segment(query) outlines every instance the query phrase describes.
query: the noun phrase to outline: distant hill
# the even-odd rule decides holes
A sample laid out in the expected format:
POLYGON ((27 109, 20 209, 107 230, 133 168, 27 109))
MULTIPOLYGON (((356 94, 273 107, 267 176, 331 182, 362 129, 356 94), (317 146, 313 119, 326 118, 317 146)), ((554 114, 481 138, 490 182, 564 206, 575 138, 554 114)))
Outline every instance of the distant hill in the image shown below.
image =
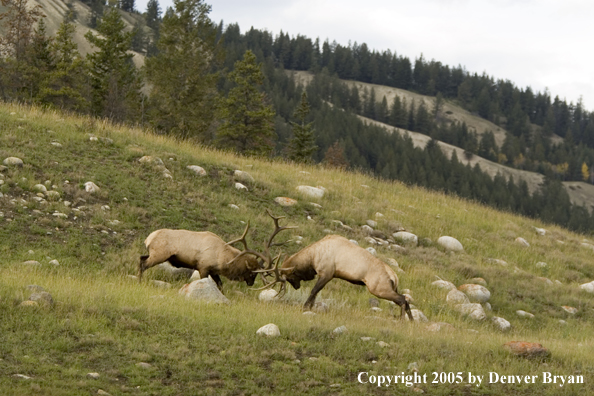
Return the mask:
MULTIPOLYGON (((488 160, 477 155, 473 155, 469 160, 465 157, 463 149, 443 142, 438 142, 442 150, 449 158, 454 150, 460 162, 474 166, 478 164, 483 171, 493 177, 499 173, 508 178, 512 176, 516 181, 525 180, 531 193, 537 190, 539 185, 544 181, 544 175, 537 173, 513 168, 488 160)), ((465 122, 470 130, 476 131, 479 136, 490 130, 494 133, 497 145, 501 147, 505 139, 506 131, 502 128, 487 120, 471 113, 449 101, 445 101, 443 113, 450 122, 465 122)), ((406 99, 409 104, 414 100, 417 104, 424 102, 428 108, 433 108, 435 101, 435 97, 423 95, 401 89, 379 85, 347 80, 341 80, 350 87, 356 86, 362 94, 365 88, 369 91, 373 88, 376 94, 376 99, 380 100, 385 96, 389 104, 392 102, 395 96, 406 99)), ((572 203, 587 207, 591 212, 594 207, 594 185, 583 182, 570 181, 563 184, 569 195, 572 203)), ((431 138, 424 134, 394 127, 365 117, 358 116, 367 123, 384 127, 386 130, 407 135, 411 138, 416 147, 424 148, 427 143, 431 138)), ((303 71, 288 71, 294 78, 297 83, 306 85, 315 77, 311 72, 303 71)), ((555 143, 559 143, 563 139, 555 135, 550 139, 555 143)))
MULTIPOLYGON (((76 28, 73 39, 78 46, 79 51, 84 55, 92 51, 92 48, 84 36, 89 31, 97 32, 93 29, 89 27, 92 13, 90 7, 82 2, 77 0, 68 1, 60 0, 29 0, 29 5, 40 5, 46 17, 45 22, 47 26, 48 34, 53 35, 57 32, 61 23, 72 10, 74 18, 72 22, 76 28)), ((123 21, 127 25, 127 29, 132 30, 137 21, 142 20, 142 16, 119 10, 123 21)), ((134 54, 133 61, 139 67, 144 64, 144 56, 136 52, 130 51, 134 54)))

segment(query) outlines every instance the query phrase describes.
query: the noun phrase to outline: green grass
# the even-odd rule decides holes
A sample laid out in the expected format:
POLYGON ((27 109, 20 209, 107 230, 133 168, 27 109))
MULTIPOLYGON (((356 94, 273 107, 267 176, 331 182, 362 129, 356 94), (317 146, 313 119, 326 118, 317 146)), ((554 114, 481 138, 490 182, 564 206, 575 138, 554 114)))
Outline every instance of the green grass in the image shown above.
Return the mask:
POLYGON ((577 286, 594 278, 592 252, 579 246, 585 237, 542 222, 508 214, 450 196, 378 180, 362 174, 241 157, 106 123, 13 105, 1 105, 0 110, 0 160, 12 155, 24 159, 25 167, 5 169, 0 190, 0 296, 0 395, 67 395, 96 394, 100 388, 108 393, 141 395, 400 394, 413 391, 404 385, 379 388, 356 380, 360 372, 378 375, 410 374, 407 366, 414 361, 430 383, 415 385, 429 394, 444 395, 493 394, 591 394, 594 369, 593 342, 594 301, 577 286), (216 306, 187 301, 176 294, 183 281, 169 278, 154 268, 146 272, 146 278, 172 281, 172 290, 157 289, 146 280, 141 285, 125 276, 134 273, 147 234, 162 227, 213 231, 228 240, 241 234, 248 219, 253 226, 248 238, 251 247, 260 248, 273 229, 266 207, 300 228, 280 234, 279 241, 302 235, 303 246, 290 241, 283 249, 289 254, 323 237, 326 227, 366 245, 358 227, 380 211, 379 228, 388 234, 400 227, 435 242, 439 236, 450 235, 463 242, 465 253, 447 254, 434 245, 408 249, 405 255, 377 247, 380 259, 395 258, 405 272, 399 274, 400 289, 411 289, 417 307, 431 320, 451 323, 455 331, 434 333, 426 330, 426 325, 394 322, 389 303, 382 301, 380 314, 370 313, 367 289, 332 280, 317 298, 329 302, 330 312, 304 317, 301 308, 314 282, 307 283, 298 291, 290 290, 283 302, 264 304, 244 284, 223 280, 231 305, 216 306), (475 322, 462 318, 445 303, 445 292, 430 286, 436 275, 460 285, 477 276, 486 279, 493 308, 485 322, 475 322), (585 384, 559 386, 552 384, 506 385, 431 384, 432 372, 458 372, 478 374, 539 375, 545 370, 556 375, 584 375, 585 384), (501 345, 512 340, 540 342, 552 352, 545 362, 511 356, 501 345), (18 306, 29 297, 26 285, 39 284, 52 294, 56 304, 51 308, 18 306), (33 185, 49 181, 48 188, 60 192, 61 200, 44 204, 34 201, 33 185), (247 170, 256 180, 245 193, 233 189, 232 170, 247 170), (299 196, 294 188, 301 184, 326 187, 326 197, 316 201, 299 196), (136 161, 145 154, 161 158, 174 179, 163 178, 161 168, 136 161), (272 339, 255 336, 256 329, 268 323, 278 324, 282 336, 272 339), (501 334, 490 321, 491 316, 502 316, 512 323, 511 331, 501 334), (272 201, 278 195, 300 200, 296 207, 282 209, 272 201), (185 167, 193 164, 203 166, 210 176, 199 178, 185 167), (91 180, 102 189, 96 196, 85 193, 83 185, 91 180), (331 220, 339 220, 355 229, 352 234, 336 228, 331 220), (534 319, 519 318, 514 312, 520 308, 536 315, 534 319), (490 264, 487 258, 501 258, 510 264, 506 267, 490 264), (524 249, 513 241, 521 235, 532 245, 524 249), (575 306, 580 311, 572 316, 561 309, 561 305, 575 306), (344 324, 350 331, 334 337, 332 330, 344 324), (32 269, 20 263, 34 259, 42 265, 32 269), (543 276, 562 283, 549 286, 537 278, 543 276), (534 226, 548 229, 546 236, 537 236, 534 226), (545 270, 534 266, 540 260, 549 264, 545 270), (86 378, 92 371, 101 374, 98 380, 86 378), (89 141, 91 135, 112 140, 89 141), (152 365, 148 369, 136 366, 142 361, 152 365), (52 259, 59 259, 59 267, 47 263, 52 259), (54 211, 66 214, 67 218, 53 216, 54 211), (14 374, 28 375, 31 379, 15 378, 14 374), (390 344, 384 348, 377 345, 378 340, 390 344), (318 210, 310 202, 322 204, 318 210))

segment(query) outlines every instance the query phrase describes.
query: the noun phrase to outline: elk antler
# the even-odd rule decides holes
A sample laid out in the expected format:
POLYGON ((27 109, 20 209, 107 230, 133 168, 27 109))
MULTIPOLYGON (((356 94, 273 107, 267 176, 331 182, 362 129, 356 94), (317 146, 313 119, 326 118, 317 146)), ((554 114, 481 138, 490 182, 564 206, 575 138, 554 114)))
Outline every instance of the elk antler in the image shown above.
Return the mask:
POLYGON ((278 283, 280 283, 281 287, 279 291, 275 297, 280 298, 286 293, 286 278, 281 275, 278 266, 280 262, 281 253, 279 253, 274 259, 275 264, 274 264, 273 268, 258 270, 254 271, 262 274, 262 276, 264 282, 264 274, 268 274, 272 272, 274 273, 276 279, 270 282, 259 288, 253 288, 250 290, 262 290, 266 289, 271 288, 278 283))
POLYGON ((230 261, 226 264, 229 265, 240 257, 249 254, 255 255, 264 261, 267 259, 264 255, 254 250, 248 248, 246 238, 250 225, 249 220, 241 237, 237 239, 227 242, 226 245, 231 245, 238 242, 242 242, 244 246, 244 250, 242 251, 230 261))

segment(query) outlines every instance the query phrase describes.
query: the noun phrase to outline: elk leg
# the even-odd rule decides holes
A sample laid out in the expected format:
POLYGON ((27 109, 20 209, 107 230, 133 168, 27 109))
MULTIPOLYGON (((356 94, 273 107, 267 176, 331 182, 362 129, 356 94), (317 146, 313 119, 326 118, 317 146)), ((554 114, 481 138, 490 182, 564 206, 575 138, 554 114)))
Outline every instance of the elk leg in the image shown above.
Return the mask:
POLYGON ((400 319, 403 320, 404 318, 404 314, 406 311, 406 313, 409 318, 411 322, 414 321, 410 308, 409 304, 404 295, 403 295, 396 293, 397 295, 396 299, 391 300, 393 301, 400 306, 401 310, 400 319))
POLYGON ((148 255, 144 255, 140 257, 140 261, 138 267, 138 276, 139 284, 141 281, 143 272, 144 272, 146 265, 146 261, 149 257, 148 255))
POLYGON ((210 274, 211 277, 215 282, 219 290, 222 291, 222 280, 221 280, 219 275, 214 274, 210 274))
POLYGON ((373 291, 368 288, 371 293, 380 298, 392 301, 400 306, 401 310, 400 319, 404 321, 404 315, 405 311, 411 321, 413 321, 412 313, 411 313, 409 304, 404 295, 400 294, 394 290, 380 292, 376 290, 373 291))
POLYGON ((311 310, 312 307, 314 303, 316 297, 319 292, 332 278, 333 277, 328 277, 320 276, 313 289, 312 290, 310 295, 306 301, 304 305, 304 310, 311 310))

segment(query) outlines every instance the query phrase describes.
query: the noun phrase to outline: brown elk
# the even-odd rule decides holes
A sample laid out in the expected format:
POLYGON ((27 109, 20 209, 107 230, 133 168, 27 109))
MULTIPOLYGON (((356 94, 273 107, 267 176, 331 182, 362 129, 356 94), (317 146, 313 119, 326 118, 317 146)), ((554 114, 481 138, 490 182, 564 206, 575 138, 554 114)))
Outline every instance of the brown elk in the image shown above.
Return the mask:
POLYGON ((400 306, 401 310, 400 318, 404 319, 404 312, 413 320, 409 305, 404 295, 397 293, 398 278, 390 267, 366 250, 354 244, 344 237, 336 235, 330 235, 308 246, 285 260, 279 269, 278 265, 280 260, 278 259, 273 267, 269 266, 265 271, 275 274, 276 280, 267 283, 265 287, 271 287, 277 283, 281 283, 281 294, 285 288, 285 282, 289 282, 295 289, 299 289, 301 281, 313 280, 318 275, 317 281, 304 305, 304 309, 309 310, 313 305, 316 297, 320 290, 331 280, 335 278, 342 279, 357 285, 365 285, 372 294, 380 298, 392 301, 400 306))
POLYGON ((144 271, 167 260, 173 267, 193 269, 199 271, 201 278, 211 276, 221 290, 222 284, 220 275, 235 281, 245 281, 248 286, 252 286, 258 274, 254 271, 260 269, 261 265, 255 257, 242 257, 240 250, 229 245, 241 240, 247 250, 245 238, 249 228, 249 222, 241 238, 227 243, 214 233, 208 232, 196 232, 185 230, 162 229, 155 231, 148 236, 144 242, 150 254, 141 256, 138 271, 139 282, 144 271))

